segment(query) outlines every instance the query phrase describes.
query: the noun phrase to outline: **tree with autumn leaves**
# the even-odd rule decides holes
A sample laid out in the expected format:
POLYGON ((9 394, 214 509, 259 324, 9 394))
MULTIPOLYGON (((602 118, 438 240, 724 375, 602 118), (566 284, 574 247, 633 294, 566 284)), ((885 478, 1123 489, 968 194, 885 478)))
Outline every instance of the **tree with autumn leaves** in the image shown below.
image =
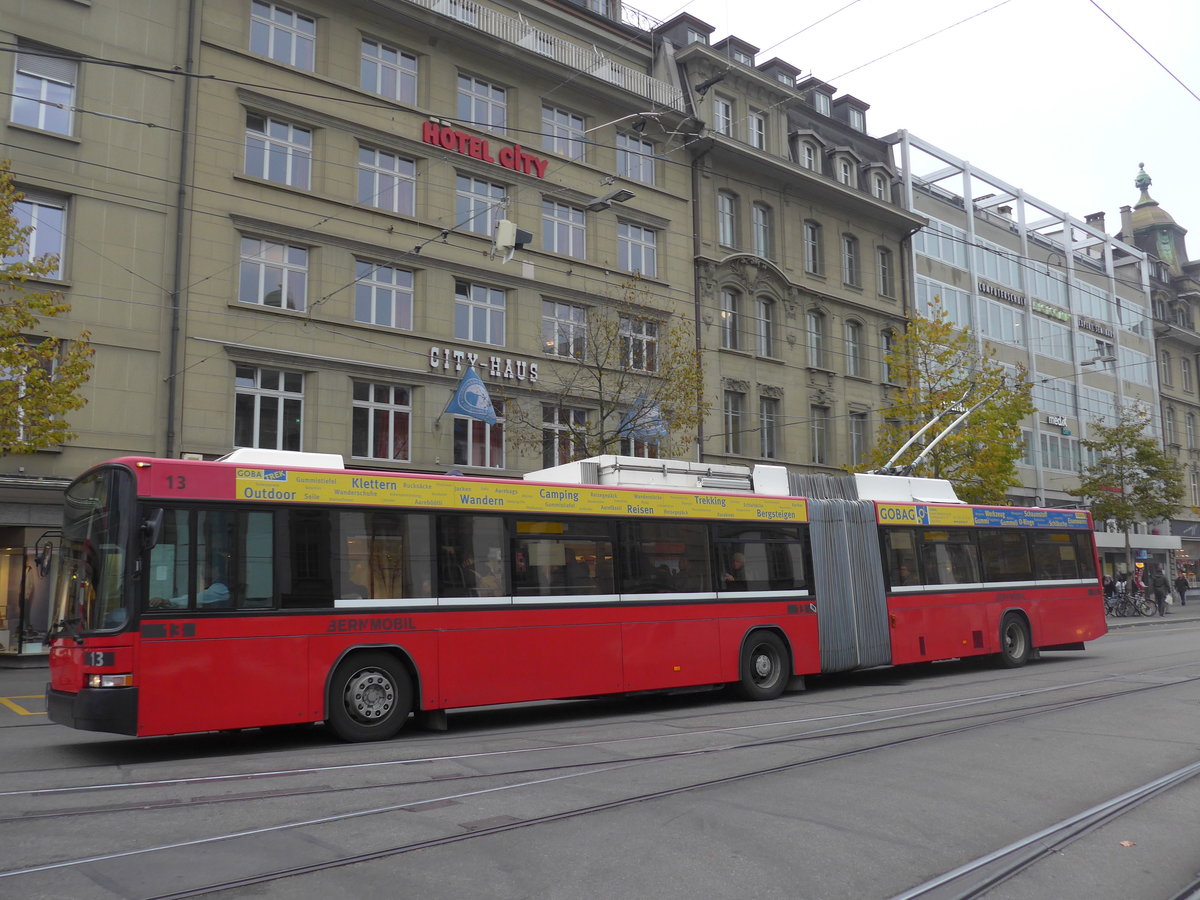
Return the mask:
POLYGON ((1166 453, 1150 429, 1151 419, 1149 410, 1142 404, 1133 404, 1120 409, 1115 420, 1091 423, 1089 427, 1090 438, 1080 442, 1090 456, 1080 478, 1080 495, 1087 503, 1096 522, 1112 520, 1125 537, 1126 571, 1133 572, 1133 562, 1129 534, 1135 523, 1169 519, 1179 510, 1185 495, 1178 462, 1166 453))
POLYGON ((645 286, 636 277, 620 285, 619 295, 586 310, 581 321, 568 332, 550 320, 544 321, 542 340, 554 348, 558 363, 542 366, 541 390, 551 393, 505 400, 505 419, 514 444, 528 450, 546 450, 545 442, 552 439, 562 444, 559 455, 577 459, 621 452, 622 442, 656 445, 658 457, 689 457, 694 454, 696 430, 711 406, 703 395, 703 371, 690 320, 655 307, 645 286), (547 427, 547 409, 555 413, 554 427, 547 427), (586 414, 575 410, 581 402, 588 407, 586 414))
POLYGON ((1020 424, 1033 410, 1031 386, 1022 367, 1006 373, 991 351, 980 351, 973 336, 953 325, 936 299, 926 316, 914 313, 904 334, 897 337, 885 359, 892 382, 900 386, 890 401, 873 447, 860 471, 883 467, 903 444, 937 415, 943 417, 894 463, 900 467, 911 464, 960 412, 984 401, 956 428, 935 445, 912 474, 949 480, 960 498, 971 503, 1004 503, 1006 489, 1020 483, 1015 468, 1024 451, 1020 424))
POLYGON ((53 337, 47 321, 67 313, 70 309, 59 292, 42 288, 38 283, 59 269, 59 259, 53 255, 29 258, 29 236, 33 230, 18 219, 18 203, 24 196, 16 189, 9 163, 0 159, 0 455, 31 453, 74 438, 64 415, 83 406, 86 402, 79 392, 90 376, 93 353, 86 330, 73 340, 53 337))

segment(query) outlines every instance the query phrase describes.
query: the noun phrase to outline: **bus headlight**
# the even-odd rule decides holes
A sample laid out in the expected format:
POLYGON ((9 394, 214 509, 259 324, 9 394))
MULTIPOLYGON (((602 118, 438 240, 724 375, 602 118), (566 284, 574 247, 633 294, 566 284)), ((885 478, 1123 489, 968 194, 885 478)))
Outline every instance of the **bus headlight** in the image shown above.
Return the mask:
POLYGON ((92 674, 87 677, 87 687, 92 688, 106 688, 127 687, 132 686, 132 674, 92 674))

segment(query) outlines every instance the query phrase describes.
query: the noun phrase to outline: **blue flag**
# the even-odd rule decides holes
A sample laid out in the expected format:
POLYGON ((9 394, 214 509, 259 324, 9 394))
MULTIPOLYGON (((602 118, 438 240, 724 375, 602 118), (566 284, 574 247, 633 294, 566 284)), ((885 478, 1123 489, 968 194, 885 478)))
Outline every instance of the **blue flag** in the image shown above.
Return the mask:
POLYGON ((497 420, 496 414, 486 387, 479 375, 472 368, 468 368, 455 392, 452 396, 444 412, 484 421, 489 425, 495 425, 497 420))
POLYGON ((621 432, 627 437, 639 440, 652 441, 666 437, 669 433, 669 429, 657 404, 652 405, 643 391, 637 397, 632 408, 623 415, 620 427, 621 432))

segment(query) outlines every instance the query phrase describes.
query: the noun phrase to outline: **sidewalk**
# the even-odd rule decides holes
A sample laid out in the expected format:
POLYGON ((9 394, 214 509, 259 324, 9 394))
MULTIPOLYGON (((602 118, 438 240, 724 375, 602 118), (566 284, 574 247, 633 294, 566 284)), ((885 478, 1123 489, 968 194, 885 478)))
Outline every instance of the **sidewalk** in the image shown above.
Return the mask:
POLYGON ((1140 616, 1121 617, 1107 616, 1107 622, 1109 629, 1134 627, 1183 622, 1193 622, 1200 621, 1200 603, 1193 602, 1186 605, 1174 604, 1167 607, 1167 614, 1164 618, 1157 615, 1148 617, 1140 616))

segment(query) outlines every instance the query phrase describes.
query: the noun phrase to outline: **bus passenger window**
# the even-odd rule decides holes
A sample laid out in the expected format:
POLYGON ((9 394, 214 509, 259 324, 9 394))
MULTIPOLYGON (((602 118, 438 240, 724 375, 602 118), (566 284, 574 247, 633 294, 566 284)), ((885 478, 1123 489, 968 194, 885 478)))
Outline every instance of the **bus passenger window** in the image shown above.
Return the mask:
POLYGON ((978 560, 971 532, 966 529, 950 529, 946 530, 927 530, 920 533, 922 545, 921 555, 924 578, 924 583, 945 585, 960 584, 972 584, 980 582, 978 560))
POLYGON ((589 519, 563 519, 559 520, 518 520, 514 524, 513 592, 518 596, 580 595, 612 593, 614 584, 613 571, 613 549, 609 522, 589 519))
POLYGON ((1033 574, 1025 532, 1013 529, 982 529, 977 533, 983 565, 983 581, 988 582, 1008 582, 1032 580, 1033 574))
POLYGON ((922 583, 919 573, 915 545, 915 532, 911 529, 886 528, 884 532, 884 557, 888 569, 890 586, 917 586, 922 583))
POLYGON ((438 525, 438 596, 445 597, 505 596, 507 592, 505 579, 507 566, 503 519, 496 516, 464 516, 441 516, 438 525))
POLYGON ((711 590, 711 568, 707 526, 699 523, 671 521, 639 521, 623 523, 619 543, 625 550, 620 590, 624 593, 660 593, 711 590))
POLYGON ((164 516, 158 542, 150 552, 147 603, 149 609, 172 609, 187 608, 190 589, 190 558, 191 542, 190 516, 186 510, 164 509, 164 516))
POLYGON ((1039 579, 1055 580, 1060 579, 1074 579, 1078 577, 1076 562, 1076 549, 1071 534, 1064 532, 1034 532, 1033 539, 1035 577, 1039 579))

